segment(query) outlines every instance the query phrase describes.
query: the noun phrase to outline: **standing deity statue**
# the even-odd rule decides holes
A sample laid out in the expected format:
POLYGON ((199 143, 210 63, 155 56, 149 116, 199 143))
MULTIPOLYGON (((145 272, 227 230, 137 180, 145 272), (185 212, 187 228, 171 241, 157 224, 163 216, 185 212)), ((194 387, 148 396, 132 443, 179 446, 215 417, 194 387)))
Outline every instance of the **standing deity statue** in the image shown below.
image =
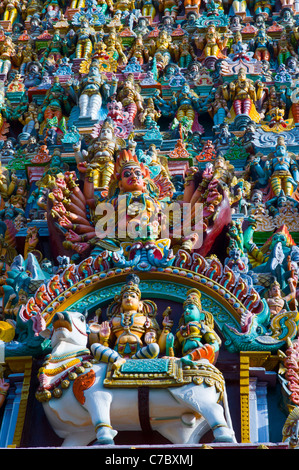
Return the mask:
POLYGON ((283 190, 285 196, 292 196, 298 185, 299 181, 299 169, 295 160, 295 156, 289 153, 283 136, 278 137, 275 151, 269 155, 264 167, 264 168, 261 167, 259 161, 256 161, 255 165, 262 176, 266 177, 270 180, 270 184, 275 197, 278 197, 283 190))
POLYGON ((89 146, 87 151, 80 152, 81 142, 80 142, 74 146, 76 160, 78 169, 81 173, 85 173, 85 177, 89 178, 93 181, 94 189, 100 191, 108 191, 110 179, 114 169, 114 163, 117 152, 121 149, 121 145, 125 143, 115 135, 115 127, 112 119, 107 118, 101 126, 99 135, 89 146), (86 156, 87 161, 83 160, 86 156))
POLYGON ((76 45, 75 54, 76 58, 82 58, 86 59, 92 56, 91 55, 93 50, 93 46, 95 42, 95 37, 96 33, 94 28, 89 24, 88 18, 83 18, 79 27, 76 33, 76 45))
POLYGON ((100 71, 98 63, 95 61, 90 64, 88 74, 79 82, 75 82, 73 87, 79 98, 79 119, 84 118, 88 118, 92 120, 97 120, 100 111, 102 107, 115 92, 116 91, 117 81, 113 76, 111 85, 107 84, 106 78, 100 71))

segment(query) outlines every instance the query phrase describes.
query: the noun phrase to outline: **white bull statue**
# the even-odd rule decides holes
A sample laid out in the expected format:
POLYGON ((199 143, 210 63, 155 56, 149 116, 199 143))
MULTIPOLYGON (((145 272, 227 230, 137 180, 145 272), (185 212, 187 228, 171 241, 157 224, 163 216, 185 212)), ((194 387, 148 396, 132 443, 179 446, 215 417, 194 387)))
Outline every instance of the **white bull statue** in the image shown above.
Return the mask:
MULTIPOLYGON (((59 312, 53 319, 53 329, 51 338, 52 352, 46 359, 39 373, 40 386, 36 393, 37 399, 42 402, 48 421, 58 436, 64 439, 62 447, 84 446, 93 443, 97 445, 113 445, 117 431, 138 431, 142 430, 138 400, 138 385, 142 385, 142 380, 136 385, 130 385, 132 374, 124 381, 119 371, 110 370, 110 376, 115 373, 119 380, 113 387, 113 380, 107 380, 107 364, 98 362, 86 347, 88 338, 88 329, 85 316, 78 312, 59 312), (124 386, 118 384, 122 379, 124 386)), ((208 430, 212 429, 215 442, 236 442, 229 415, 223 378, 220 372, 205 360, 201 360, 202 374, 189 370, 189 379, 179 366, 180 359, 167 360, 172 365, 171 372, 163 379, 162 375, 152 373, 146 384, 149 391, 148 414, 151 429, 158 432, 174 444, 196 444, 208 430)), ((144 361, 166 361, 163 359, 140 359, 139 364, 144 361)), ((147 407, 144 402, 143 410, 147 407)))

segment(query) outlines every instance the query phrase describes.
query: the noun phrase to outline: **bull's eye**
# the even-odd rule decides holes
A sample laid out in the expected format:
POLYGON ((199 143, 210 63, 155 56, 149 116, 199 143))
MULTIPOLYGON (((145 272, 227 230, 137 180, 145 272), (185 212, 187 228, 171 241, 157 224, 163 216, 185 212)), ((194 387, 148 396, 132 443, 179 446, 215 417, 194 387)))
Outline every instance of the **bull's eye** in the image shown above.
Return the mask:
POLYGON ((83 323, 85 321, 85 317, 82 315, 80 318, 80 319, 83 323))

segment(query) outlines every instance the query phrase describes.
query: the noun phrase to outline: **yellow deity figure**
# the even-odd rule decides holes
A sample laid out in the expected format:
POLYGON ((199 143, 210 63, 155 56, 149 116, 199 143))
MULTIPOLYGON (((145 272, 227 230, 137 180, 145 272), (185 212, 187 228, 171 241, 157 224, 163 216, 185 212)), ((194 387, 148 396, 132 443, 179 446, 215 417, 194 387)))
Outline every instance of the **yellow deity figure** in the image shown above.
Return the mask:
POLYGON ((81 22, 80 27, 76 34, 77 38, 76 53, 76 58, 88 58, 92 55, 93 45, 95 41, 95 31, 93 27, 89 23, 88 19, 84 18, 81 22))
POLYGON ((140 121, 143 125, 149 116, 153 121, 157 121, 161 116, 161 112, 156 110, 155 108, 153 99, 150 97, 149 99, 148 97, 147 103, 143 111, 139 116, 140 121))
POLYGON ((124 54, 122 42, 119 39, 114 29, 115 28, 113 28, 106 39, 105 38, 105 43, 107 46, 107 50, 106 48, 107 54, 109 54, 117 63, 118 61, 122 64, 126 64, 128 60, 127 59, 126 55, 124 54))
POLYGON ((85 6, 85 0, 72 0, 70 4, 70 8, 73 9, 77 9, 84 8, 85 6))
POLYGON ((107 118, 102 125, 99 136, 88 148, 88 150, 85 155, 89 161, 83 161, 83 153, 81 153, 78 146, 75 147, 75 156, 77 160, 79 172, 86 173, 86 177, 90 178, 96 190, 103 191, 108 190, 110 180, 114 170, 114 162, 115 156, 124 144, 124 140, 119 138, 115 135, 114 122, 109 118, 107 118))
POLYGON ((3 18, 4 21, 8 21, 12 24, 16 21, 20 8, 19 1, 17 0, 5 0, 1 2, 0 11, 4 11, 3 18))
POLYGON ((157 62, 157 67, 160 69, 164 69, 168 65, 175 53, 178 48, 172 43, 172 39, 170 34, 166 30, 162 30, 159 34, 155 41, 154 40, 150 41, 149 45, 150 55, 155 57, 157 62))
POLYGON ((143 0, 142 4, 142 8, 141 12, 143 17, 151 17, 153 21, 156 15, 156 9, 153 3, 153 0, 143 0))
POLYGON ((9 72, 16 57, 16 48, 10 36, 4 38, 4 40, 0 46, 0 73, 5 74, 9 72))
POLYGON ((99 334, 100 342, 91 344, 91 350, 96 359, 103 362, 113 363, 113 368, 119 368, 126 360, 135 359, 152 359, 158 356, 160 349, 159 345, 160 333, 160 328, 155 318, 157 311, 157 306, 153 301, 147 300, 141 301, 141 291, 139 287, 140 280, 138 276, 132 274, 127 277, 126 283, 122 288, 120 293, 115 296, 114 300, 107 310, 107 315, 110 322, 106 321, 100 325, 99 334))
POLYGON ((115 11, 120 10, 120 11, 124 11, 133 10, 135 7, 135 1, 133 0, 116 0, 114 7, 115 11))
POLYGON ((42 0, 29 0, 27 4, 25 6, 23 3, 22 8, 23 15, 22 15, 25 20, 25 21, 29 21, 35 13, 36 14, 41 14, 43 9, 43 3, 40 1, 42 0))
POLYGON ((255 102, 262 97, 261 96, 263 86, 261 82, 256 82, 256 87, 252 80, 247 78, 245 70, 242 67, 239 71, 237 79, 233 81, 228 85, 226 84, 222 86, 223 97, 227 101, 231 100, 233 104, 232 108, 230 111, 231 116, 230 120, 226 119, 227 122, 233 122, 236 116, 243 114, 244 115, 248 115, 253 121, 258 122, 260 121, 261 117, 257 110, 256 111, 255 102))
POLYGON ((225 34, 223 40, 220 35, 217 31, 215 25, 209 26, 205 35, 195 39, 195 43, 196 47, 202 51, 202 53, 199 59, 202 61, 208 57, 224 58, 225 57, 221 52, 226 46, 228 42, 229 37, 225 34))

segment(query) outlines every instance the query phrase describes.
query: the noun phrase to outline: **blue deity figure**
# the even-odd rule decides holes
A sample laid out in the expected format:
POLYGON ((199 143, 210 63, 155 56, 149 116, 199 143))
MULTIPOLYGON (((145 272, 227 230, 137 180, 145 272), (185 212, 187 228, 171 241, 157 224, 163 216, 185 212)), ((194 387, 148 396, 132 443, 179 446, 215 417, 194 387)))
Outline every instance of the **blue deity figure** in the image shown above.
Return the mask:
POLYGON ((255 164, 257 169, 261 175, 270 178, 270 183, 274 196, 278 197, 281 193, 283 191, 286 196, 291 196, 296 189, 299 181, 299 170, 297 165, 288 151, 283 136, 279 136, 277 140, 276 148, 272 156, 270 153, 270 158, 265 165, 263 169, 257 161, 255 164))

